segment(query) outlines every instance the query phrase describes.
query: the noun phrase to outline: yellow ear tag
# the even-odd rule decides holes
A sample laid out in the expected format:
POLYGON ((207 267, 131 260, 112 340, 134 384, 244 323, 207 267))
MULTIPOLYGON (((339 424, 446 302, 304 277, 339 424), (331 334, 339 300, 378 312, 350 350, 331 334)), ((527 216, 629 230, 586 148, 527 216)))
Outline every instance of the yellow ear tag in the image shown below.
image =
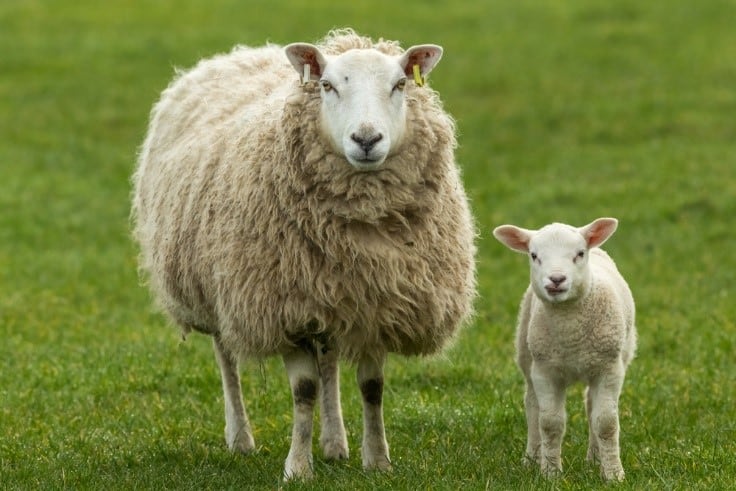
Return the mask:
POLYGON ((420 68, 418 64, 414 64, 413 67, 414 82, 420 87, 424 85, 424 80, 420 72, 420 68))
POLYGON ((310 76, 311 68, 310 64, 306 63, 305 63, 303 67, 303 83, 306 84, 310 81, 311 75, 310 76))

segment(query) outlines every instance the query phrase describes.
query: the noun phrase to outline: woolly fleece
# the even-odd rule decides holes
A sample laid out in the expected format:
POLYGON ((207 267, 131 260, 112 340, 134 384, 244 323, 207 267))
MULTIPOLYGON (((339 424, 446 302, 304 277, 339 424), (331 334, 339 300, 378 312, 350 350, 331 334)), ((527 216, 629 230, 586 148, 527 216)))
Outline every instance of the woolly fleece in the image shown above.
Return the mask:
MULTIPOLYGON (((326 142, 319 129, 320 93, 315 81, 302 85, 280 46, 269 46, 258 48, 236 47, 232 52, 199 62, 192 70, 179 73, 153 108, 149 129, 133 179, 133 233, 140 246, 140 266, 160 304, 183 329, 218 335, 224 345, 241 357, 260 357, 284 352, 306 338, 331 339, 345 359, 388 352, 419 356, 441 351, 471 314, 475 288, 475 229, 454 157, 456 143, 453 119, 444 112, 437 93, 425 85, 406 84, 407 130, 401 147, 376 172, 358 172, 326 142)), ((350 49, 375 49, 395 56, 403 51, 396 42, 382 41, 375 43, 348 30, 329 33, 319 46, 323 53, 338 54, 350 49)))

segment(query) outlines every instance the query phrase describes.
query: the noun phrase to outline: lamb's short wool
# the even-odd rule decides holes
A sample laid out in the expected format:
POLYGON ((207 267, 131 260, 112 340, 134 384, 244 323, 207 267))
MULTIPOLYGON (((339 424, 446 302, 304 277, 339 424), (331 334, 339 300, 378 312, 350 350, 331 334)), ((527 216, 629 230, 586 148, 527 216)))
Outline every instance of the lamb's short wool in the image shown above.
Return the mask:
POLYGON ((475 229, 454 157, 456 144, 454 123, 424 79, 443 55, 439 45, 420 45, 404 50, 394 41, 373 41, 348 30, 330 32, 317 46, 301 43, 286 46, 242 47, 200 62, 190 71, 180 72, 155 105, 133 180, 133 233, 140 246, 140 267, 160 305, 186 333, 193 330, 212 335, 225 393, 226 441, 231 449, 249 453, 255 448, 240 389, 238 360, 283 355, 294 399, 294 424, 291 447, 285 468, 286 478, 311 476, 312 414, 318 395, 322 405, 320 442, 327 458, 347 458, 348 451, 339 398, 338 358, 356 362, 364 409, 363 465, 367 468, 390 468, 382 414, 383 365, 387 354, 424 355, 436 353, 448 344, 471 314, 475 287, 475 229))
POLYGON ((626 370, 636 351, 635 307, 631 291, 612 260, 599 246, 613 234, 617 227, 617 219, 601 218, 581 228, 555 223, 534 231, 508 225, 497 227, 492 234, 508 248, 529 255, 531 283, 522 300, 517 328, 517 362, 526 380, 525 406, 528 430, 525 459, 538 463, 545 475, 553 475, 561 471, 561 444, 566 425, 565 390, 571 383, 582 382, 586 385, 585 405, 589 423, 589 444, 587 458, 600 460, 602 476, 607 480, 623 480, 624 472, 620 458, 618 404, 626 370))

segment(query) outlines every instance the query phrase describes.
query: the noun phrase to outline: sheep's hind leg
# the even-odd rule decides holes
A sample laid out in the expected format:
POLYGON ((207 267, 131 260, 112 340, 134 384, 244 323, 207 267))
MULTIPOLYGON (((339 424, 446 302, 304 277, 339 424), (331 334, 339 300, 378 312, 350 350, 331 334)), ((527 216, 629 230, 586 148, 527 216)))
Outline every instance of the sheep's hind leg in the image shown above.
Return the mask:
POLYGON ((320 389, 321 408, 320 413, 321 426, 320 443, 325 458, 339 460, 349 458, 348 445, 341 408, 340 395, 338 354, 336 350, 328 346, 320 346, 318 356, 321 382, 320 389))
POLYGON ((242 392, 237 360, 222 344, 219 336, 215 335, 213 344, 216 357, 220 370, 224 395, 225 411, 225 438, 229 450, 244 453, 251 453, 255 448, 252 432, 246 413, 242 396, 242 392))
POLYGON ((313 415, 319 388, 319 378, 316 358, 312 352, 304 349, 296 349, 283 356, 291 388, 293 399, 293 424, 291 445, 289 453, 285 463, 284 477, 286 480, 293 479, 308 479, 312 477, 312 449, 313 415))
POLYGON ((378 360, 368 357, 364 357, 359 362, 357 372, 357 378, 362 396, 364 428, 362 445, 361 450, 364 469, 391 470, 388 445, 385 436, 382 406, 383 386, 384 382, 383 373, 383 356, 378 360))

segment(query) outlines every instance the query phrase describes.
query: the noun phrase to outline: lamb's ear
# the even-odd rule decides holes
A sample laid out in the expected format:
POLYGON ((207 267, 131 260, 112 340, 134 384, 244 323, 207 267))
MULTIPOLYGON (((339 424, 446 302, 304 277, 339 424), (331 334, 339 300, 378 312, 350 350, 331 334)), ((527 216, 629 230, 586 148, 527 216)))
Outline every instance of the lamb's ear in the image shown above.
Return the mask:
POLYGON ((306 43, 293 43, 288 45, 284 49, 287 57, 300 76, 304 77, 305 73, 305 65, 309 66, 308 73, 309 80, 319 80, 321 77, 327 62, 325 58, 316 46, 306 43))
POLYGON ((413 46, 406 50, 400 58, 399 62, 405 74, 409 77, 414 77, 414 65, 418 65, 419 74, 422 78, 426 77, 439 61, 443 53, 443 48, 437 45, 428 44, 413 46))
POLYGON ((493 232, 494 237, 509 248, 515 251, 527 254, 529 251, 529 243, 533 234, 532 231, 521 228, 511 225, 501 225, 503 226, 496 227, 493 232))
POLYGON ((578 229, 587 242, 589 248, 600 246, 617 230, 618 220, 614 218, 599 218, 585 226, 578 229))

